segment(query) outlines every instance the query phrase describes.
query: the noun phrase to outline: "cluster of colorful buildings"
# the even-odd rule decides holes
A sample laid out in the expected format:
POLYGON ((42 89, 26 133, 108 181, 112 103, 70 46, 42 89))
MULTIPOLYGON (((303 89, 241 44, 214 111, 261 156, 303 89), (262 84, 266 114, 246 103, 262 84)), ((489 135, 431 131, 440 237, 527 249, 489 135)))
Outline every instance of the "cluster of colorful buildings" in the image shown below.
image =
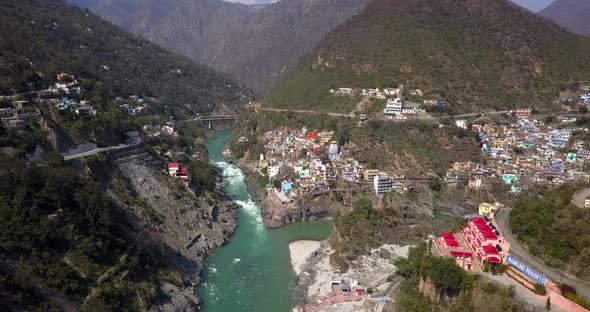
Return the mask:
POLYGON ((471 188, 485 188, 495 181, 501 181, 510 187, 511 192, 518 192, 527 187, 540 184, 549 184, 558 185, 570 181, 582 179, 590 179, 590 175, 583 170, 585 161, 590 158, 590 151, 582 140, 574 139, 576 134, 583 134, 589 130, 584 128, 568 127, 554 127, 545 125, 543 121, 530 118, 530 110, 517 110, 512 113, 519 118, 514 123, 482 124, 472 124, 472 129, 477 132, 481 143, 484 159, 483 163, 465 162, 456 162, 446 174, 446 181, 466 184, 471 188))
POLYGON ((331 190, 338 184, 354 187, 362 187, 373 188, 376 194, 381 196, 392 191, 405 191, 409 188, 400 181, 403 177, 384 173, 376 169, 369 169, 357 160, 351 157, 344 157, 345 149, 333 139, 334 131, 310 131, 305 128, 300 129, 286 129, 267 132, 264 137, 265 143, 264 152, 260 155, 259 164, 260 172, 267 175, 271 180, 277 180, 282 182, 282 187, 277 192, 282 193, 282 201, 291 200, 300 195, 315 194, 331 190))
POLYGON ((344 87, 330 90, 330 94, 352 96, 359 95, 364 98, 386 100, 385 106, 383 110, 383 118, 391 120, 402 120, 413 119, 420 115, 427 113, 422 107, 423 104, 428 104, 432 106, 445 106, 448 104, 444 101, 439 99, 435 100, 426 100, 421 103, 413 102, 406 100, 406 95, 408 94, 415 97, 423 97, 424 95, 423 91, 419 89, 404 90, 403 84, 396 88, 386 88, 382 89, 378 88, 372 89, 365 89, 344 87))
POLYGON ((125 112, 129 115, 134 116, 138 115, 144 112, 148 108, 150 103, 156 102, 158 100, 155 98, 146 98, 140 97, 136 95, 132 95, 126 98, 118 97, 115 99, 121 110, 125 112))
POLYGON ((175 162, 170 162, 167 167, 168 171, 168 174, 173 177, 174 177, 182 182, 187 186, 190 184, 191 179, 188 168, 180 165, 179 163, 175 162))

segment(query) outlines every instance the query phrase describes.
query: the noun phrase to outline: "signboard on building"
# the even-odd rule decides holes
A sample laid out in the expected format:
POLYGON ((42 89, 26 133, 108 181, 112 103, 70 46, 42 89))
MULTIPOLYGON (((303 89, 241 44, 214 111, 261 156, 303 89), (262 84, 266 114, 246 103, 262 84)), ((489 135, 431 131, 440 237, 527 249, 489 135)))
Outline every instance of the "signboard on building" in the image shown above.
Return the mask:
POLYGON ((510 255, 508 255, 506 262, 527 276, 541 285, 544 285, 547 279, 546 277, 537 272, 530 268, 526 265, 510 255))

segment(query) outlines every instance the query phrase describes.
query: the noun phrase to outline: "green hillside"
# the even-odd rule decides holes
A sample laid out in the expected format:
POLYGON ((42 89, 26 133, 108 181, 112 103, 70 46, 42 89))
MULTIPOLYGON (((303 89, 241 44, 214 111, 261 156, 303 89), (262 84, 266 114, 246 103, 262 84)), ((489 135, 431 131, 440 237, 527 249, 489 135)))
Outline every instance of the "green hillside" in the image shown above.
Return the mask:
POLYGON ((382 88, 403 84, 408 88, 421 88, 427 97, 445 99, 457 110, 495 109, 527 106, 546 107, 554 100, 560 90, 566 88, 570 82, 587 79, 590 75, 590 40, 568 33, 559 27, 505 0, 482 1, 476 0, 376 0, 361 13, 328 35, 312 54, 302 61, 298 69, 269 94, 268 99, 275 107, 340 111, 352 108, 348 101, 328 94, 329 89, 336 87, 382 88))
POLYGON ((168 52, 147 41, 139 39, 102 20, 88 12, 59 0, 0 0, 0 95, 6 95, 48 87, 48 82, 55 79, 55 74, 63 72, 71 73, 78 77, 97 80, 110 84, 113 92, 122 95, 140 94, 159 98, 176 107, 179 114, 183 112, 205 112, 223 107, 234 108, 238 105, 242 88, 228 76, 217 73, 207 67, 196 65, 188 60, 168 52))

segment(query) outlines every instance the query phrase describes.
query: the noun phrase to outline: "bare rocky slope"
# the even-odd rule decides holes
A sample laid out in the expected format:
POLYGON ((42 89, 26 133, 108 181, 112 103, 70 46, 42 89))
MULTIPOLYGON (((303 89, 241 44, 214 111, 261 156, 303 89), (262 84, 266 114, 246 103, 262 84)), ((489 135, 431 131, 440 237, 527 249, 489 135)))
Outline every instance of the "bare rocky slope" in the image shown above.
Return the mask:
MULTIPOLYGON (((153 306, 153 311, 187 311, 196 309, 200 305, 200 301, 195 294, 195 286, 199 284, 204 259, 211 249, 228 242, 237 225, 237 209, 229 200, 220 200, 211 196, 199 198, 177 186, 178 182, 149 167, 132 163, 119 166, 121 171, 138 197, 144 202, 146 206, 140 207, 133 205, 126 206, 130 220, 136 219, 136 226, 142 227, 144 231, 149 231, 150 237, 170 252, 166 252, 168 264, 178 273, 178 279, 166 278, 161 281, 160 291, 167 296, 169 300, 163 300, 160 305, 153 306)), ((224 196, 219 192, 217 196, 224 196)))
POLYGON ((588 20, 590 15, 590 0, 557 0, 546 8, 542 10, 539 14, 551 20, 570 31, 581 35, 590 36, 590 24, 588 20))
POLYGON ((285 0, 264 6, 251 6, 214 0, 185 1, 181 0, 160 1, 154 0, 70 0, 73 2, 92 11, 118 25, 167 49, 187 56, 194 60, 212 67, 217 70, 231 74, 250 87, 261 93, 265 92, 307 53, 322 39, 324 35, 348 19, 361 11, 370 0, 285 0))

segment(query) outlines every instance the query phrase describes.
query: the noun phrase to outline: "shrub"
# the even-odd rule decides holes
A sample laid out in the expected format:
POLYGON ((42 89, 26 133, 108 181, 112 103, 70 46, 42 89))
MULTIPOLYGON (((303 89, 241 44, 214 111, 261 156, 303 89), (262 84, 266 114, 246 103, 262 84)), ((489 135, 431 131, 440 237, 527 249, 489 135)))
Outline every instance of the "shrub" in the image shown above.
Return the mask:
POLYGON ((482 267, 482 271, 485 272, 490 272, 490 265, 488 261, 486 259, 483 263, 482 267))
POLYGON ((546 287, 540 284, 535 284, 534 287, 533 291, 537 294, 542 295, 546 295, 547 292, 546 287))

